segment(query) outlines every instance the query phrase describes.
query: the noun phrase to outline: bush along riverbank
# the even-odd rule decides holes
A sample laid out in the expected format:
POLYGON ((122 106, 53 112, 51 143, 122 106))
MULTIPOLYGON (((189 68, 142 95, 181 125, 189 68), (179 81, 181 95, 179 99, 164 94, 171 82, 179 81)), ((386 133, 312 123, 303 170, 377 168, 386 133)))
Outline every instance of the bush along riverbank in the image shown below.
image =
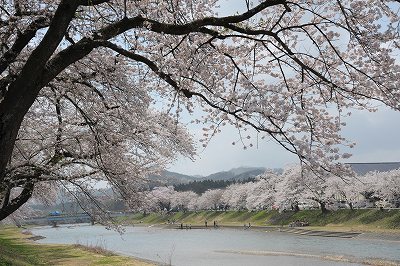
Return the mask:
POLYGON ((47 245, 34 243, 33 240, 38 236, 33 236, 27 231, 12 227, 4 227, 0 226, 0 266, 17 266, 40 265, 113 265, 126 265, 145 266, 156 265, 141 260, 120 256, 108 251, 102 247, 75 245, 47 245))
POLYGON ((140 213, 133 214, 125 217, 121 217, 119 221, 123 224, 169 224, 173 223, 178 224, 205 225, 206 220, 211 227, 215 220, 219 225, 234 226, 242 226, 249 223, 255 226, 267 226, 286 227, 297 221, 303 221, 309 224, 310 227, 323 228, 330 230, 338 229, 345 230, 372 231, 378 232, 381 231, 395 231, 400 233, 400 209, 360 209, 354 210, 344 209, 342 210, 332 211, 322 214, 320 210, 304 210, 296 212, 289 211, 285 212, 271 211, 200 211, 160 213, 150 213, 146 214, 140 213))

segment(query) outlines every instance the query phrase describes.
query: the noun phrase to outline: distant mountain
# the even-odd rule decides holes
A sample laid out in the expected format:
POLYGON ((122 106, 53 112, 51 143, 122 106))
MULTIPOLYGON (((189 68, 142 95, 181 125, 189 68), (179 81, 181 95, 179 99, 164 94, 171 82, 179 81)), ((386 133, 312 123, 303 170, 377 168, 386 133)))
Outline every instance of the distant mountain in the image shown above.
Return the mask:
POLYGON ((191 182, 195 180, 198 180, 198 178, 194 176, 186 175, 174 172, 167 171, 163 171, 160 175, 153 175, 149 176, 150 183, 155 183, 151 186, 170 185, 181 184, 185 184, 191 182))
MULTIPOLYGON (((238 167, 240 168, 235 168, 228 171, 223 171, 211 174, 207 176, 201 176, 195 175, 191 176, 169 171, 164 171, 159 175, 155 175, 149 176, 150 183, 150 187, 158 186, 163 185, 167 185, 186 184, 194 181, 213 180, 211 181, 232 180, 242 180, 255 177, 265 172, 266 168, 258 167, 238 167)), ((273 170, 279 171, 279 169, 275 169, 273 170)))
POLYGON ((227 171, 222 171, 220 172, 214 173, 209 175, 202 178, 199 179, 201 180, 226 180, 233 179, 235 175, 234 173, 227 171))
POLYGON ((250 178, 253 178, 259 175, 264 173, 266 170, 266 168, 258 167, 238 167, 240 168, 235 168, 228 171, 224 171, 215 173, 204 177, 199 180, 211 180, 215 181, 220 180, 242 180, 250 178))
POLYGON ((236 175, 240 175, 244 173, 256 170, 262 170, 264 173, 266 170, 266 168, 262 167, 237 167, 239 168, 234 168, 228 171, 236 175))
MULTIPOLYGON (((217 181, 240 180, 244 180, 249 178, 253 178, 265 172, 267 168, 259 167, 237 167, 239 168, 234 168, 228 171, 223 171, 211 174, 207 176, 190 175, 186 175, 168 171, 164 171, 163 173, 158 176, 151 176, 150 179, 158 185, 168 185, 187 184, 194 181, 201 181, 208 180, 217 181)), ((363 175, 367 173, 367 172, 376 171, 384 172, 400 168, 400 162, 381 162, 379 163, 348 163, 355 172, 359 175, 363 175)), ((284 171, 280 168, 276 168, 271 170, 274 172, 280 174, 284 171)))
POLYGON ((261 169, 255 169, 246 171, 236 175, 235 176, 233 179, 236 180, 244 180, 246 179, 255 177, 260 175, 264 173, 266 169, 262 168, 264 169, 259 168, 261 169))

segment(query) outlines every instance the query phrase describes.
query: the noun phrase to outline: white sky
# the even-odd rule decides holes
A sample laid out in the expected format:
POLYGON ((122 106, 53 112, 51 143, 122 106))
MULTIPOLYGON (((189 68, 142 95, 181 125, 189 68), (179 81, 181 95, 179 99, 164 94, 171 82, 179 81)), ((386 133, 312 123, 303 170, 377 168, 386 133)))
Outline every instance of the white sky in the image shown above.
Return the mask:
MULTIPOLYGON (((298 162, 296 156, 284 150, 278 145, 271 141, 265 140, 259 140, 258 148, 255 146, 244 151, 242 145, 232 145, 232 141, 237 141, 239 137, 236 130, 231 127, 225 127, 220 134, 214 137, 205 149, 199 149, 199 153, 197 158, 193 163, 190 159, 179 158, 168 170, 184 174, 197 175, 208 175, 220 171, 229 170, 236 167, 245 166, 252 166, 272 168, 279 168, 289 164, 298 162)), ((355 141, 358 144, 348 152, 354 155, 346 162, 381 162, 400 161, 400 112, 393 111, 386 108, 381 108, 383 109, 375 113, 370 113, 366 111, 357 111, 348 119, 347 124, 342 133, 349 140, 355 141)), ((192 134, 197 134, 197 129, 190 128, 192 134)), ((201 143, 197 142, 198 146, 201 147, 201 143)))
MULTIPOLYGON (((279 168, 289 164, 297 162, 296 156, 287 152, 278 145, 271 141, 259 139, 258 145, 243 151, 243 145, 232 145, 232 142, 239 140, 237 132, 234 128, 225 127, 221 133, 213 138, 205 150, 201 149, 198 150, 198 156, 194 162, 188 159, 183 158, 179 158, 174 164, 170 166, 169 170, 184 174, 199 175, 205 175, 242 166, 255 166, 271 168, 279 168)), ((400 161, 400 112, 393 111, 383 106, 377 113, 370 113, 366 111, 360 111, 354 112, 347 122, 347 126, 343 129, 342 134, 349 140, 354 141, 358 144, 348 152, 354 155, 346 162, 379 162, 400 161)), ((227 15, 239 9, 243 6, 244 1, 233 1, 221 0, 221 6, 220 15, 227 15)), ((198 129, 194 127, 189 127, 192 134, 198 133, 198 129)), ((201 147, 201 143, 197 142, 198 146, 201 147)))

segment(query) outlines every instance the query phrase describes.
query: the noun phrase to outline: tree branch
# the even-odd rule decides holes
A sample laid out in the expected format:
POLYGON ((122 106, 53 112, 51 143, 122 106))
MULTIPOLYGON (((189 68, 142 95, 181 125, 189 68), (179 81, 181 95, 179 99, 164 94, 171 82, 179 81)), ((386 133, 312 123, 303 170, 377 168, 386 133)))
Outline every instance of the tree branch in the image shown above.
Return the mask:
POLYGON ((69 24, 73 17, 78 6, 77 0, 63 0, 59 5, 51 22, 48 30, 40 43, 30 55, 18 76, 9 86, 6 94, 0 103, 0 147, 2 147, 2 151, 0 154, 0 182, 3 181, 6 166, 11 156, 18 131, 25 115, 35 100, 39 92, 42 87, 39 81, 40 80, 46 63, 53 54, 62 39, 69 24))
POLYGON ((93 6, 98 5, 104 3, 110 2, 110 0, 80 0, 79 3, 80 6, 93 6))
POLYGON ((93 33, 91 37, 86 37, 74 44, 63 50, 47 63, 46 68, 47 70, 43 77, 42 82, 45 86, 49 82, 63 70, 71 64, 81 59, 88 54, 95 48, 101 45, 101 42, 106 41, 133 28, 147 28, 151 31, 164 34, 179 35, 186 35, 195 32, 201 32, 214 36, 218 33, 205 27, 208 26, 223 26, 228 28, 232 27, 231 23, 239 23, 248 19, 260 12, 268 7, 286 3, 286 0, 273 0, 263 2, 246 12, 239 15, 223 17, 208 17, 190 22, 185 24, 173 24, 163 23, 150 19, 145 18, 140 15, 132 18, 124 18, 119 21, 109 25, 93 33))
POLYGON ((152 61, 145 57, 126 50, 110 42, 106 41, 105 41, 100 44, 103 46, 109 48, 120 54, 125 56, 133 60, 146 64, 152 71, 178 91, 180 91, 188 98, 192 97, 192 93, 188 90, 180 88, 176 81, 172 79, 170 75, 160 70, 156 64, 152 61))
POLYGON ((27 182, 19 196, 10 201, 8 204, 4 204, 4 205, 0 210, 0 221, 4 219, 10 215, 24 204, 29 200, 33 193, 34 187, 34 183, 32 182, 27 182))
POLYGON ((9 64, 15 60, 15 59, 26 45, 34 38, 37 31, 42 28, 49 26, 50 22, 50 17, 39 17, 30 24, 24 32, 18 34, 18 36, 14 43, 10 49, 6 51, 0 59, 0 74, 7 68, 9 64))

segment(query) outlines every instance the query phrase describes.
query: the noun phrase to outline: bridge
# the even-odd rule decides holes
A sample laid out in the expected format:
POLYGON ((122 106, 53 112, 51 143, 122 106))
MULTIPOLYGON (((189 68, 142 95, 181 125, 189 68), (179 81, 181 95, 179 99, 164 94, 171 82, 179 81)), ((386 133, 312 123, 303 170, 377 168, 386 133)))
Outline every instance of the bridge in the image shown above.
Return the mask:
MULTIPOLYGON (((26 225, 51 225, 55 226, 58 224, 64 224, 85 223, 89 223, 93 224, 95 222, 94 221, 91 216, 86 213, 78 213, 76 214, 62 214, 50 215, 38 217, 25 218, 21 223, 21 224, 26 225)), ((116 217, 123 216, 127 215, 124 213, 116 212, 114 213, 109 213, 107 214, 111 217, 116 217)))

